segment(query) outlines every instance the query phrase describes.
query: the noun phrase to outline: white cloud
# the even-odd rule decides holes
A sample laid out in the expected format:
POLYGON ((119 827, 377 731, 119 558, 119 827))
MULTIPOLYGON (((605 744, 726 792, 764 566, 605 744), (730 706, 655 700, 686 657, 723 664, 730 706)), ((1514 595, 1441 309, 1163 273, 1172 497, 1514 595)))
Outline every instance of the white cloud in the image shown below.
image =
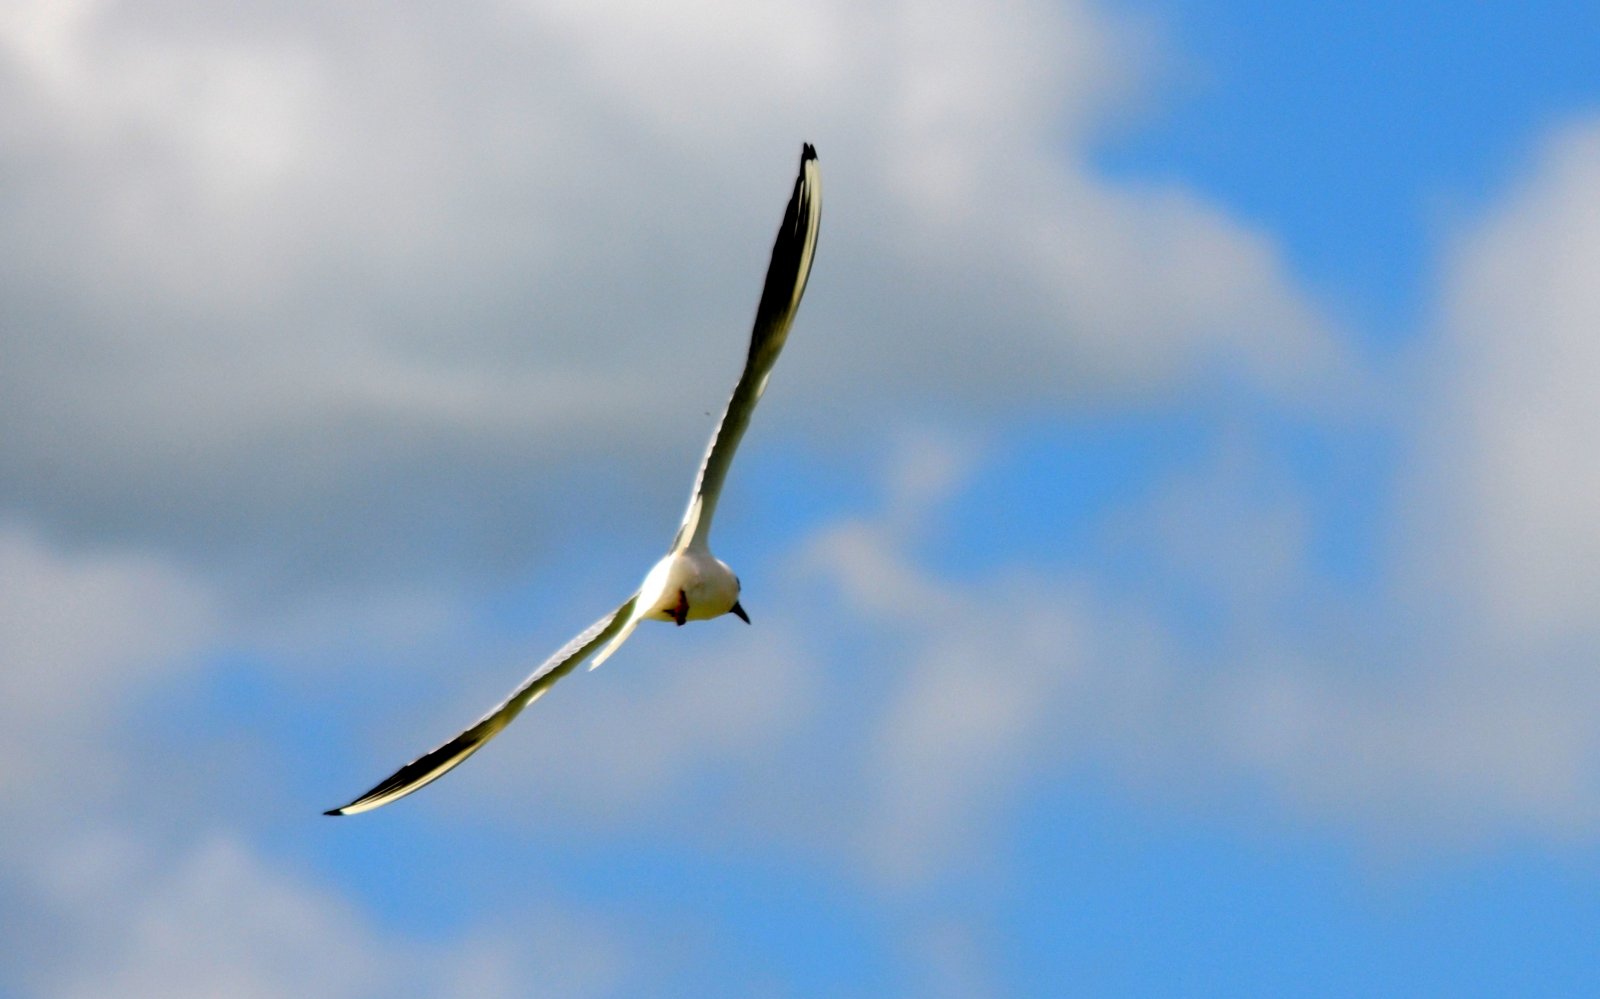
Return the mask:
POLYGON ((177 858, 175 866, 141 885, 146 893, 134 906, 116 897, 79 913, 88 924, 76 941, 82 949, 64 983, 49 990, 64 996, 282 996, 343 996, 375 993, 386 979, 391 988, 405 980, 365 935, 353 909, 328 895, 290 883, 280 873, 267 871, 239 842, 218 840, 202 843, 177 858))
POLYGON ((150 691, 155 683, 193 671, 195 657, 215 634, 219 623, 209 594, 182 573, 156 559, 131 552, 61 554, 32 531, 14 524, 0 526, 0 663, 0 754, 8 762, 0 774, 0 788, 12 809, 36 795, 59 795, 72 799, 105 791, 104 781, 117 769, 115 758, 101 754, 102 730, 114 723, 129 702, 150 691))
POLYGON ((264 859, 237 838, 222 834, 203 835, 173 851, 138 839, 78 834, 44 850, 30 875, 39 909, 71 929, 44 949, 56 959, 41 968, 37 953, 15 963, 32 977, 40 995, 89 996, 506 996, 525 995, 531 982, 564 996, 611 995, 632 971, 622 938, 589 916, 537 906, 510 919, 520 936, 498 931, 492 938, 467 936, 450 941, 394 938, 380 932, 354 903, 264 859))
POLYGON ((1600 195, 1600 124, 1568 127, 1545 143, 1529 176, 1482 223, 1464 237, 1448 262, 1439 361, 1446 374, 1439 413, 1423 446, 1441 487, 1421 500, 1449 517, 1435 541, 1448 580, 1453 574, 1470 615, 1523 650, 1580 634, 1592 640, 1600 623, 1600 520, 1594 516, 1593 498, 1600 495, 1600 404, 1596 403, 1600 377, 1600 195))
POLYGON ((851 697, 872 696, 868 731, 845 752, 850 761, 836 777, 835 806, 847 802, 846 843, 861 852, 874 876, 902 886, 923 881, 954 856, 969 857, 969 847, 989 829, 994 814, 1034 765, 1032 757, 1063 723, 1063 700, 1082 681, 1086 628, 1083 602, 1054 583, 1034 578, 950 579, 919 563, 913 553, 932 531, 931 514, 969 478, 956 470, 978 467, 974 447, 924 435, 907 437, 889 465, 885 508, 880 517, 833 524, 809 539, 798 556, 803 589, 825 593, 811 598, 816 612, 840 616, 832 630, 851 636, 862 623, 875 637, 853 653, 871 666, 852 677, 851 697))
MULTIPOLYGON (((1600 740, 1592 728, 1600 693, 1584 640, 1599 617, 1582 601, 1600 590, 1560 595, 1567 618, 1544 618, 1545 628, 1492 611, 1475 620, 1459 617, 1461 593, 1492 599, 1523 580, 1475 567, 1445 588, 1354 590, 1321 574, 1313 541, 1326 526, 1291 472, 1242 425, 1200 463, 1172 474, 1142 502, 1123 505, 1101 525, 1101 543, 1141 569, 1132 577, 1090 563, 1052 566, 1050 558, 1026 553, 972 577, 952 574, 933 553, 960 529, 894 497, 905 492, 897 467, 957 468, 916 454, 939 449, 925 440, 888 463, 884 515, 830 525, 807 542, 804 559, 819 581, 836 590, 845 643, 872 634, 870 657, 880 675, 863 745, 859 796, 841 796, 871 871, 891 884, 914 888, 984 862, 986 842, 1022 793, 1043 793, 1054 776, 1084 764, 1121 782, 1130 794, 1204 809, 1212 799, 1238 804, 1240 787, 1264 791, 1263 807, 1323 823, 1366 842, 1476 846, 1522 832, 1558 839, 1591 833, 1600 819, 1600 740)), ((1405 563, 1432 561, 1435 581, 1501 543, 1475 489, 1440 490, 1438 482, 1401 497, 1440 504, 1414 514, 1438 520, 1428 541, 1398 550, 1405 563)), ((1552 518, 1539 528, 1576 534, 1546 562, 1512 567, 1577 582, 1584 578, 1589 520, 1552 518)), ((1548 311, 1534 302, 1529 321, 1504 325, 1491 348, 1544 354, 1549 345, 1532 341, 1549 315, 1582 312, 1574 305, 1548 311)), ((1503 389, 1491 379, 1461 378, 1431 400, 1492 414, 1503 389)), ((1480 447, 1480 423, 1418 442, 1491 463, 1498 453, 1480 447)), ((1559 461, 1531 478, 1580 490, 1584 470, 1559 461)), ((982 464, 966 446, 965 474, 931 476, 957 494, 982 464)), ((1546 206, 1552 217, 1588 219, 1585 186, 1576 205, 1546 206)), ((1490 479, 1490 493, 1524 494, 1537 507, 1531 484, 1490 479)), ((1478 234, 1467 244, 1492 256, 1507 248, 1478 234)), ((1540 260, 1544 243, 1522 241, 1518 249, 1540 260)), ((1594 410, 1580 402, 1569 418, 1581 424, 1594 410)), ((919 495, 936 508, 946 494, 930 488, 919 495)))
POLYGON ((1207 788, 1262 787, 1279 807, 1367 836, 1469 844, 1525 832, 1556 838, 1591 834, 1600 822, 1600 740, 1591 724, 1600 706, 1592 652, 1600 610, 1600 530, 1586 500, 1600 493, 1600 461, 1590 444, 1600 433, 1600 346, 1600 131, 1591 125, 1565 129, 1546 142, 1531 173, 1480 223, 1466 229, 1448 260, 1429 378, 1389 415, 1412 420, 1414 471, 1401 481, 1396 521, 1377 530, 1401 537, 1368 593, 1324 577, 1312 552, 1322 525, 1311 496, 1243 424, 1202 465, 1177 472, 1143 503, 1126 505, 1104 524, 1103 541, 1144 567, 1132 583, 1088 565, 1056 569, 1024 556, 1030 586, 1010 589, 995 578, 953 579, 916 556, 922 543, 882 522, 838 526, 817 542, 817 562, 831 566, 849 608, 895 634, 884 659, 908 664, 878 723, 875 768, 884 867, 928 875, 942 858, 975 856, 982 829, 1011 799, 1003 789, 1054 772, 1068 759, 1094 759, 1139 790, 1201 803, 1207 788), (1028 642, 1029 621, 1044 640, 1028 642))
MULTIPOLYGON (((213 808, 195 809, 215 775, 205 761, 227 756, 226 745, 251 735, 214 730, 201 719, 185 718, 178 731, 149 729, 148 718, 171 710, 161 695, 188 680, 205 683, 204 655, 232 631, 213 594, 183 571, 157 558, 125 551, 63 552, 30 530, 10 524, 0 531, 0 755, 6 760, 0 779, 0 920, 15 928, 0 987, 58 996, 523 995, 531 978, 569 995, 608 994, 633 972, 621 934, 604 919, 554 904, 531 905, 497 926, 518 930, 517 940, 473 926, 450 938, 418 940, 377 929, 354 901, 284 860, 260 853, 247 832, 213 825, 213 808), (163 750, 169 737, 183 740, 176 755, 163 750)), ((267 799, 279 792, 257 774, 232 773, 230 782, 248 781, 267 799)))
POLYGON ((1599 747, 1590 723, 1600 684, 1580 676, 1549 677, 1519 671, 1515 662, 1402 663, 1395 674, 1358 682, 1340 675, 1341 662, 1296 661, 1291 651, 1280 660, 1229 677, 1208 694, 1222 763, 1267 778, 1288 804, 1344 830, 1385 837, 1396 843, 1480 847, 1511 834, 1530 832, 1559 841, 1594 829, 1600 816, 1595 760, 1599 747))

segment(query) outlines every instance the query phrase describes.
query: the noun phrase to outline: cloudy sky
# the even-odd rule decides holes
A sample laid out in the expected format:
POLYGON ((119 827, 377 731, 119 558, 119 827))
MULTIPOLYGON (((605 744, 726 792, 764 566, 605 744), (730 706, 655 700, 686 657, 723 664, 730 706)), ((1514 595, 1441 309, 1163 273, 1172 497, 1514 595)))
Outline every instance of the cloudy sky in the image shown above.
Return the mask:
POLYGON ((872 2, 327 4, 19 0, 0 7, 0 927, 0 993, 34 996, 1373 994, 1574 992, 1600 975, 1600 518, 1600 68, 1593 3, 1303 5, 1181 0, 872 2), (357 819, 320 816, 498 701, 538 660, 628 593, 671 537, 702 446, 734 377, 802 139, 818 145, 827 192, 820 251, 800 319, 730 480, 716 548, 741 573, 753 622, 646 628, 601 671, 571 676, 471 763, 414 798, 357 819))

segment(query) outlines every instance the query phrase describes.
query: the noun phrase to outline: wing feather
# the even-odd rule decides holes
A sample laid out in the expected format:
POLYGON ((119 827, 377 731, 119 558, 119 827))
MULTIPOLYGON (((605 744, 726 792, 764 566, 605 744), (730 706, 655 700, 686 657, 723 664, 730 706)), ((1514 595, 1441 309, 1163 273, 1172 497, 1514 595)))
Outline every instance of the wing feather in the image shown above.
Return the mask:
POLYGON ((371 810, 401 798, 434 781, 463 762, 507 726, 518 714, 617 632, 629 618, 637 595, 592 624, 539 666, 508 698, 454 738, 402 767, 393 774, 348 804, 323 813, 329 815, 351 815, 371 810))
POLYGON ((690 547, 705 548, 715 509, 729 466, 784 343, 806 287, 817 244, 821 209, 820 172, 814 147, 808 143, 803 146, 798 176, 775 242, 753 328, 746 363, 700 467, 685 516, 671 550, 676 552, 690 547))

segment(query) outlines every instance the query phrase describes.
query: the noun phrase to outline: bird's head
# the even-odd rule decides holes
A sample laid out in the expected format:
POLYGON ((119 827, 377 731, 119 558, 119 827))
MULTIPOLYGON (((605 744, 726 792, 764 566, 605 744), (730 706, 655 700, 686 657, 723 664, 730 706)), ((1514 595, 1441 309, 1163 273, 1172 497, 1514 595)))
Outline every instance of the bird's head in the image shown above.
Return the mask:
POLYGON ((728 611, 737 616, 748 625, 751 623, 748 615, 740 603, 739 596, 742 592, 742 584, 736 574, 734 577, 735 589, 735 598, 734 602, 728 611))

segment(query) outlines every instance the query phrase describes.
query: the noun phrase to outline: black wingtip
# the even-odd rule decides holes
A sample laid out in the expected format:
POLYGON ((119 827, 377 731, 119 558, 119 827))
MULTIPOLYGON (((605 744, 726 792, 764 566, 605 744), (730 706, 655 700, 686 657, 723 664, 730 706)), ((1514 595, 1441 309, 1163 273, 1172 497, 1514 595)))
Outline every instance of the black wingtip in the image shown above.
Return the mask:
POLYGON ((321 813, 326 816, 343 816, 344 812, 342 808, 334 808, 336 809, 331 809, 321 813))
POLYGON ((801 161, 803 163, 817 159, 817 154, 814 146, 808 142, 804 142, 803 147, 801 161))

